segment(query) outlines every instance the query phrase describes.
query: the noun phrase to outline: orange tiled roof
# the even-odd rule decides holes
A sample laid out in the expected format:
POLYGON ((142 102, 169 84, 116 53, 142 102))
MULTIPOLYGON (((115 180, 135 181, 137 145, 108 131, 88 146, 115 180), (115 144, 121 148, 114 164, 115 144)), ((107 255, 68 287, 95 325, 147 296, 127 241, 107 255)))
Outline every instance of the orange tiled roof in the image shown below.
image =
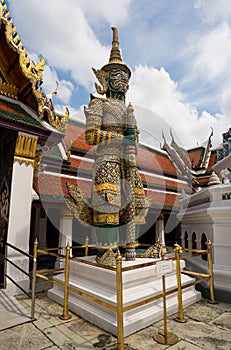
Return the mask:
POLYGON ((85 158, 79 159, 77 159, 71 158, 71 166, 74 168, 78 169, 82 169, 87 170, 91 172, 93 167, 93 162, 90 162, 83 159, 85 158))
POLYGON ((64 141, 68 147, 69 146, 71 145, 72 149, 77 149, 85 151, 93 150, 95 148, 92 146, 88 145, 85 141, 85 125, 82 123, 76 121, 76 122, 72 120, 67 126, 66 133, 64 140, 64 141))
MULTIPOLYGON (((65 138, 65 142, 68 146, 71 145, 72 152, 71 153, 69 174, 78 177, 79 175, 82 179, 75 179, 68 176, 68 167, 65 166, 65 175, 59 176, 43 173, 39 174, 38 178, 35 178, 34 185, 35 191, 40 194, 42 199, 57 198, 65 202, 64 197, 68 196, 66 184, 68 182, 80 188, 86 197, 90 198, 91 194, 91 181, 87 180, 91 178, 93 163, 87 159, 92 158, 92 147, 86 144, 85 139, 85 124, 73 121, 68 124, 65 138), (75 158, 74 155, 82 156, 80 158, 75 158), (72 174, 76 168, 76 174, 72 174), (91 154, 87 153, 91 150, 91 154), (85 181, 84 176, 87 176, 85 181)), ((189 192, 192 190, 189 184, 176 181, 182 178, 165 151, 153 149, 140 145, 137 157, 137 164, 140 170, 141 177, 144 183, 145 188, 145 192, 151 200, 151 206, 156 207, 175 208, 179 207, 179 195, 176 195, 183 189, 189 192), (158 176, 153 176, 151 174, 156 174, 158 176), (166 176, 171 177, 166 180, 166 176), (147 172, 151 173, 150 175, 147 172)))
POLYGON ((137 162, 138 166, 142 169, 151 169, 152 171, 156 171, 163 174, 164 173, 168 173, 176 176, 178 174, 176 169, 166 153, 162 151, 163 152, 151 149, 145 148, 141 145, 139 148, 137 158, 137 162))
MULTIPOLYGON (((61 201, 65 204, 65 197, 68 197, 69 195, 67 191, 66 184, 67 182, 76 186, 83 192, 86 198, 90 198, 91 194, 91 181, 81 180, 77 179, 73 179, 60 176, 54 176, 49 174, 45 174, 41 173, 39 176, 34 179, 34 188, 36 192, 40 194, 41 200, 48 200, 52 198, 61 201)), ((151 200, 151 206, 158 207, 164 207, 168 208, 173 207, 179 207, 179 196, 172 193, 155 191, 150 191, 149 189, 145 189, 145 193, 151 200)))
POLYGON ((184 183, 180 183, 176 181, 167 179, 165 178, 160 178, 145 174, 141 173, 140 173, 142 181, 146 183, 151 186, 155 185, 157 187, 167 188, 170 190, 180 191, 183 189, 187 191, 190 191, 191 189, 189 185, 189 184, 184 183))
POLYGON ((199 167, 201 164, 202 159, 205 151, 204 147, 197 147, 199 148, 192 149, 188 151, 188 153, 190 160, 192 164, 192 167, 195 168, 199 167))
POLYGON ((91 189, 91 182, 89 181, 68 178, 44 173, 40 173, 39 176, 34 179, 34 190, 42 196, 46 195, 47 196, 67 197, 69 195, 67 191, 66 184, 68 182, 76 186, 81 189, 86 196, 86 197, 90 197, 91 189))

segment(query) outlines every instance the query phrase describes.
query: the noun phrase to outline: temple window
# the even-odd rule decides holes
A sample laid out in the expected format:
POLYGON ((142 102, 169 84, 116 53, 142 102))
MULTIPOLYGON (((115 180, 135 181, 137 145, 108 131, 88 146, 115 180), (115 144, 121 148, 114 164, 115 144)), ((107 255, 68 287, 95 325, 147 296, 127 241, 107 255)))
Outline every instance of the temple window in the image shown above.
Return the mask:
MULTIPOLYGON (((205 234, 203 233, 201 237, 201 249, 203 250, 207 250, 207 238, 205 234)), ((201 258, 206 261, 207 261, 207 253, 205 253, 201 255, 201 258)))
POLYGON ((188 235, 187 231, 185 231, 184 240, 184 247, 187 248, 188 248, 188 235))
POLYGON ((196 234, 197 233, 193 232, 192 237, 192 249, 197 249, 196 234))

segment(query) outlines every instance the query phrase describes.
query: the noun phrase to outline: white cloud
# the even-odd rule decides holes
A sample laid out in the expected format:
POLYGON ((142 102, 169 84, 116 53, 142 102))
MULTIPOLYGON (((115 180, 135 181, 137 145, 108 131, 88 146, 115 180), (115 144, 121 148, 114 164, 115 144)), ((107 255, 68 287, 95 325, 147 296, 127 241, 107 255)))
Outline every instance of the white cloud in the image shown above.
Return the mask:
POLYGON ((207 81, 210 81, 227 73, 228 69, 229 70, 231 58, 231 31, 229 25, 226 23, 222 23, 216 28, 211 31, 200 39, 195 47, 195 60, 193 66, 193 73, 201 77, 207 81))
POLYGON ((231 5, 230 0, 196 0, 194 6, 200 13, 203 22, 208 23, 213 23, 222 21, 226 20, 230 20, 231 12, 231 5))
POLYGON ((58 93, 54 97, 55 100, 59 100, 61 102, 65 104, 69 104, 74 89, 74 85, 69 81, 63 79, 59 80, 57 71, 53 68, 47 65, 45 65, 43 76, 43 83, 42 87, 44 91, 48 94, 56 89, 56 82, 58 82, 58 93))
POLYGON ((91 65, 101 66, 108 55, 108 50, 100 44, 79 6, 75 1, 56 1, 58 0, 41 1, 38 7, 37 1, 31 1, 21 0, 21 5, 14 9, 14 4, 11 5, 13 13, 15 9, 14 17, 16 24, 19 23, 20 27, 20 33, 26 43, 26 47, 30 47, 34 51, 43 53, 50 65, 69 71, 76 82, 88 88, 92 81, 92 75, 90 69, 91 65), (25 18, 30 18, 30 21, 25 21, 25 18))
POLYGON ((69 81, 65 80, 61 80, 60 83, 59 90, 57 96, 57 98, 63 102, 63 103, 68 104, 69 104, 72 94, 73 89, 74 91, 74 85, 69 81))
POLYGON ((70 112, 70 116, 73 120, 74 119, 81 121, 85 123, 86 122, 86 118, 84 112, 84 105, 82 105, 78 110, 73 108, 71 108, 70 112))
POLYGON ((128 95, 128 101, 140 107, 146 108, 154 113, 144 112, 137 115, 139 126, 155 137, 158 129, 158 137, 161 138, 161 134, 162 128, 169 128, 169 130, 164 129, 167 134, 172 127, 176 136, 183 147, 188 148, 193 147, 204 142, 210 133, 210 127, 214 127, 213 145, 220 143, 221 133, 228 128, 230 122, 228 117, 222 115, 214 116, 206 112, 199 115, 198 111, 190 105, 183 102, 183 95, 179 90, 177 85, 170 77, 163 67, 159 70, 151 67, 141 65, 136 67, 131 80, 130 89, 128 95))
MULTIPOLYGON (((20 34, 23 38, 23 42, 26 42, 26 47, 30 47, 31 51, 41 52, 46 57, 48 64, 57 68, 67 70, 75 81, 88 89, 92 89, 94 76, 90 68, 92 66, 99 68, 105 64, 109 57, 110 48, 102 45, 96 36, 88 19, 97 20, 104 19, 103 23, 107 22, 120 23, 127 17, 130 0, 122 0, 118 1, 114 4, 105 0, 101 0, 100 5, 96 2, 89 1, 80 1, 70 0, 66 1, 56 0, 41 1, 38 6, 37 1, 17 0, 17 4, 10 2, 10 7, 16 26, 20 28, 20 34), (29 18, 29 20, 24 19, 29 18)), ((111 23, 108 23, 108 32, 111 37, 111 23)))
MULTIPOLYGON (((116 1, 100 0, 100 7, 99 2, 90 0, 78 0, 78 5, 86 16, 91 22, 100 24, 99 22, 103 20, 107 22, 112 25, 118 25, 124 22, 130 14, 129 9, 130 4, 133 0, 118 0, 116 1)), ((77 2, 74 0, 73 3, 77 2)))
POLYGON ((225 90, 222 96, 222 111, 225 115, 229 116, 230 119, 231 117, 231 86, 225 90))
POLYGON ((58 75, 56 70, 47 65, 46 64, 44 69, 43 76, 43 83, 42 87, 43 89, 46 93, 50 93, 52 91, 56 88, 56 81, 58 81, 58 75))
POLYGON ((179 83, 181 87, 185 92, 185 99, 198 106, 203 106, 204 109, 212 110, 216 113, 224 112, 223 103, 225 91, 231 86, 231 74, 230 70, 231 52, 231 29, 228 23, 219 23, 221 24, 211 27, 205 27, 207 28, 206 32, 200 33, 201 32, 192 33, 189 38, 187 47, 184 51, 182 57, 186 63, 187 72, 179 83))
MULTIPOLYGON (((60 85, 57 99, 60 106, 68 104, 72 95, 78 84, 90 92, 94 91, 93 84, 95 80, 91 67, 100 68, 108 61, 112 35, 110 28, 113 24, 122 28, 124 41, 121 45, 122 54, 129 47, 131 60, 125 60, 126 64, 149 62, 150 66, 135 66, 127 99, 135 105, 144 107, 156 113, 174 129, 185 146, 191 146, 204 141, 210 133, 210 125, 222 132, 227 129, 229 121, 225 115, 230 116, 230 95, 231 77, 230 73, 231 49, 231 31, 229 25, 231 18, 231 0, 194 0, 196 10, 192 8, 193 2, 174 0, 170 3, 161 0, 152 5, 151 0, 141 5, 138 0, 120 0, 113 2, 106 0, 95 1, 89 0, 48 0, 39 2, 35 0, 9 0, 11 13, 25 47, 36 53, 43 53, 48 63, 44 72, 44 87, 47 93, 55 89, 55 81, 58 80, 60 85), (200 112, 185 100, 198 102, 198 106, 206 106, 205 110, 215 110, 220 113, 214 116, 207 112, 200 112), (155 63, 159 67, 164 64, 166 68, 155 69, 155 63), (199 21, 195 13, 201 16, 203 23, 199 21), (60 69, 63 80, 58 79, 60 69), (68 81, 69 76, 75 85, 68 81), (105 45, 100 40, 110 43, 105 45), (181 79, 177 84, 177 79, 181 79)), ((139 116, 139 123, 149 134, 155 132, 157 126, 148 112, 146 120, 139 116)), ((33 59, 37 62, 39 58, 35 54, 33 59)), ((213 137, 220 140, 221 134, 213 137)))

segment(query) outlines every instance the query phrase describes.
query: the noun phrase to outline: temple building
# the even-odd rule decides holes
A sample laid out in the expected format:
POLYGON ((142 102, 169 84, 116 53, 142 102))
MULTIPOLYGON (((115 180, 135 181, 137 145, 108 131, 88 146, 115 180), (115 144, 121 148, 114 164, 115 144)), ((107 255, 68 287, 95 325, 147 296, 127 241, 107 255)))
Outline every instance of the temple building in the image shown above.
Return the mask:
MULTIPOLYGON (((87 237, 90 243, 96 243, 95 231, 75 218, 67 205, 66 199, 70 197, 67 187, 67 182, 79 186, 88 201, 90 196, 94 155, 94 146, 87 145, 85 141, 85 123, 72 118, 67 107, 65 114, 56 113, 52 100, 53 94, 58 93, 58 88, 46 96, 42 87, 45 59, 42 55, 40 61, 36 64, 30 59, 19 35, 6 5, 2 0, 0 6, 0 155, 0 196, 1 200, 0 233, 0 253, 11 257, 18 266, 30 269, 27 260, 9 250, 5 251, 5 243, 8 242, 27 252, 32 253, 34 240, 37 238, 41 247, 59 247, 67 244, 82 245, 87 237)), ((163 145, 158 149, 140 143, 137 156, 137 164, 150 205, 146 219, 146 224, 142 225, 139 242, 154 244, 158 237, 164 244, 173 246, 177 242, 187 247, 205 247, 208 239, 223 246, 222 251, 229 257, 231 246, 231 240, 228 248, 224 249, 224 240, 228 241, 228 237, 222 238, 222 242, 216 240, 212 229, 206 230, 208 203, 212 205, 213 194, 219 192, 221 198, 215 204, 221 214, 225 203, 226 211, 230 208, 231 198, 230 178, 231 128, 223 136, 223 145, 215 150, 212 146, 212 131, 208 139, 207 144, 186 150, 179 146, 170 131, 172 141, 169 145, 163 133, 163 145), (199 222, 204 225, 202 231, 196 226, 199 222), (204 217, 200 213, 200 208, 204 209, 204 217), (219 177, 214 180, 214 170, 219 177)), ((7 288, 10 292, 15 293, 15 288, 10 281, 4 282, 5 263, 0 262, 0 288, 7 288)), ((40 256, 38 262, 38 269, 55 267, 56 261, 54 257, 40 256)), ((216 246, 214 259, 218 259, 217 267, 220 273, 223 265, 228 270, 227 259, 219 260, 221 254, 216 246)), ((17 273, 14 278, 24 287, 28 286, 28 279, 17 273)), ((227 214, 225 230, 230 230, 231 223, 227 214)), ((227 286, 227 292, 231 292, 231 286, 227 286)), ((10 267, 12 273, 14 276, 14 267, 10 267)), ((214 219, 210 219, 214 228, 214 219)), ((220 236, 222 230, 220 225, 220 236)), ((78 253, 73 251, 73 255, 78 253)))

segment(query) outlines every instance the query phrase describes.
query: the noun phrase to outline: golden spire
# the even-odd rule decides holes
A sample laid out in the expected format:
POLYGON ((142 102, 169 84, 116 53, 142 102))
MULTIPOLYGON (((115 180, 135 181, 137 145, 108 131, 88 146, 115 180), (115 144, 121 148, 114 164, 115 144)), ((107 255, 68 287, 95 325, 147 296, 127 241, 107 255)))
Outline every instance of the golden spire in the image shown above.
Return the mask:
POLYGON ((117 28, 113 27, 112 26, 113 36, 112 47, 110 55, 109 62, 110 63, 114 62, 115 63, 123 63, 122 60, 119 45, 118 36, 118 32, 117 28))
POLYGON ((109 63, 103 66, 101 69, 102 70, 106 72, 107 72, 112 69, 116 69, 117 68, 128 73, 129 77, 131 76, 131 72, 129 68, 126 64, 123 63, 120 51, 118 36, 118 31, 116 27, 112 27, 113 34, 112 47, 110 54, 109 63))

